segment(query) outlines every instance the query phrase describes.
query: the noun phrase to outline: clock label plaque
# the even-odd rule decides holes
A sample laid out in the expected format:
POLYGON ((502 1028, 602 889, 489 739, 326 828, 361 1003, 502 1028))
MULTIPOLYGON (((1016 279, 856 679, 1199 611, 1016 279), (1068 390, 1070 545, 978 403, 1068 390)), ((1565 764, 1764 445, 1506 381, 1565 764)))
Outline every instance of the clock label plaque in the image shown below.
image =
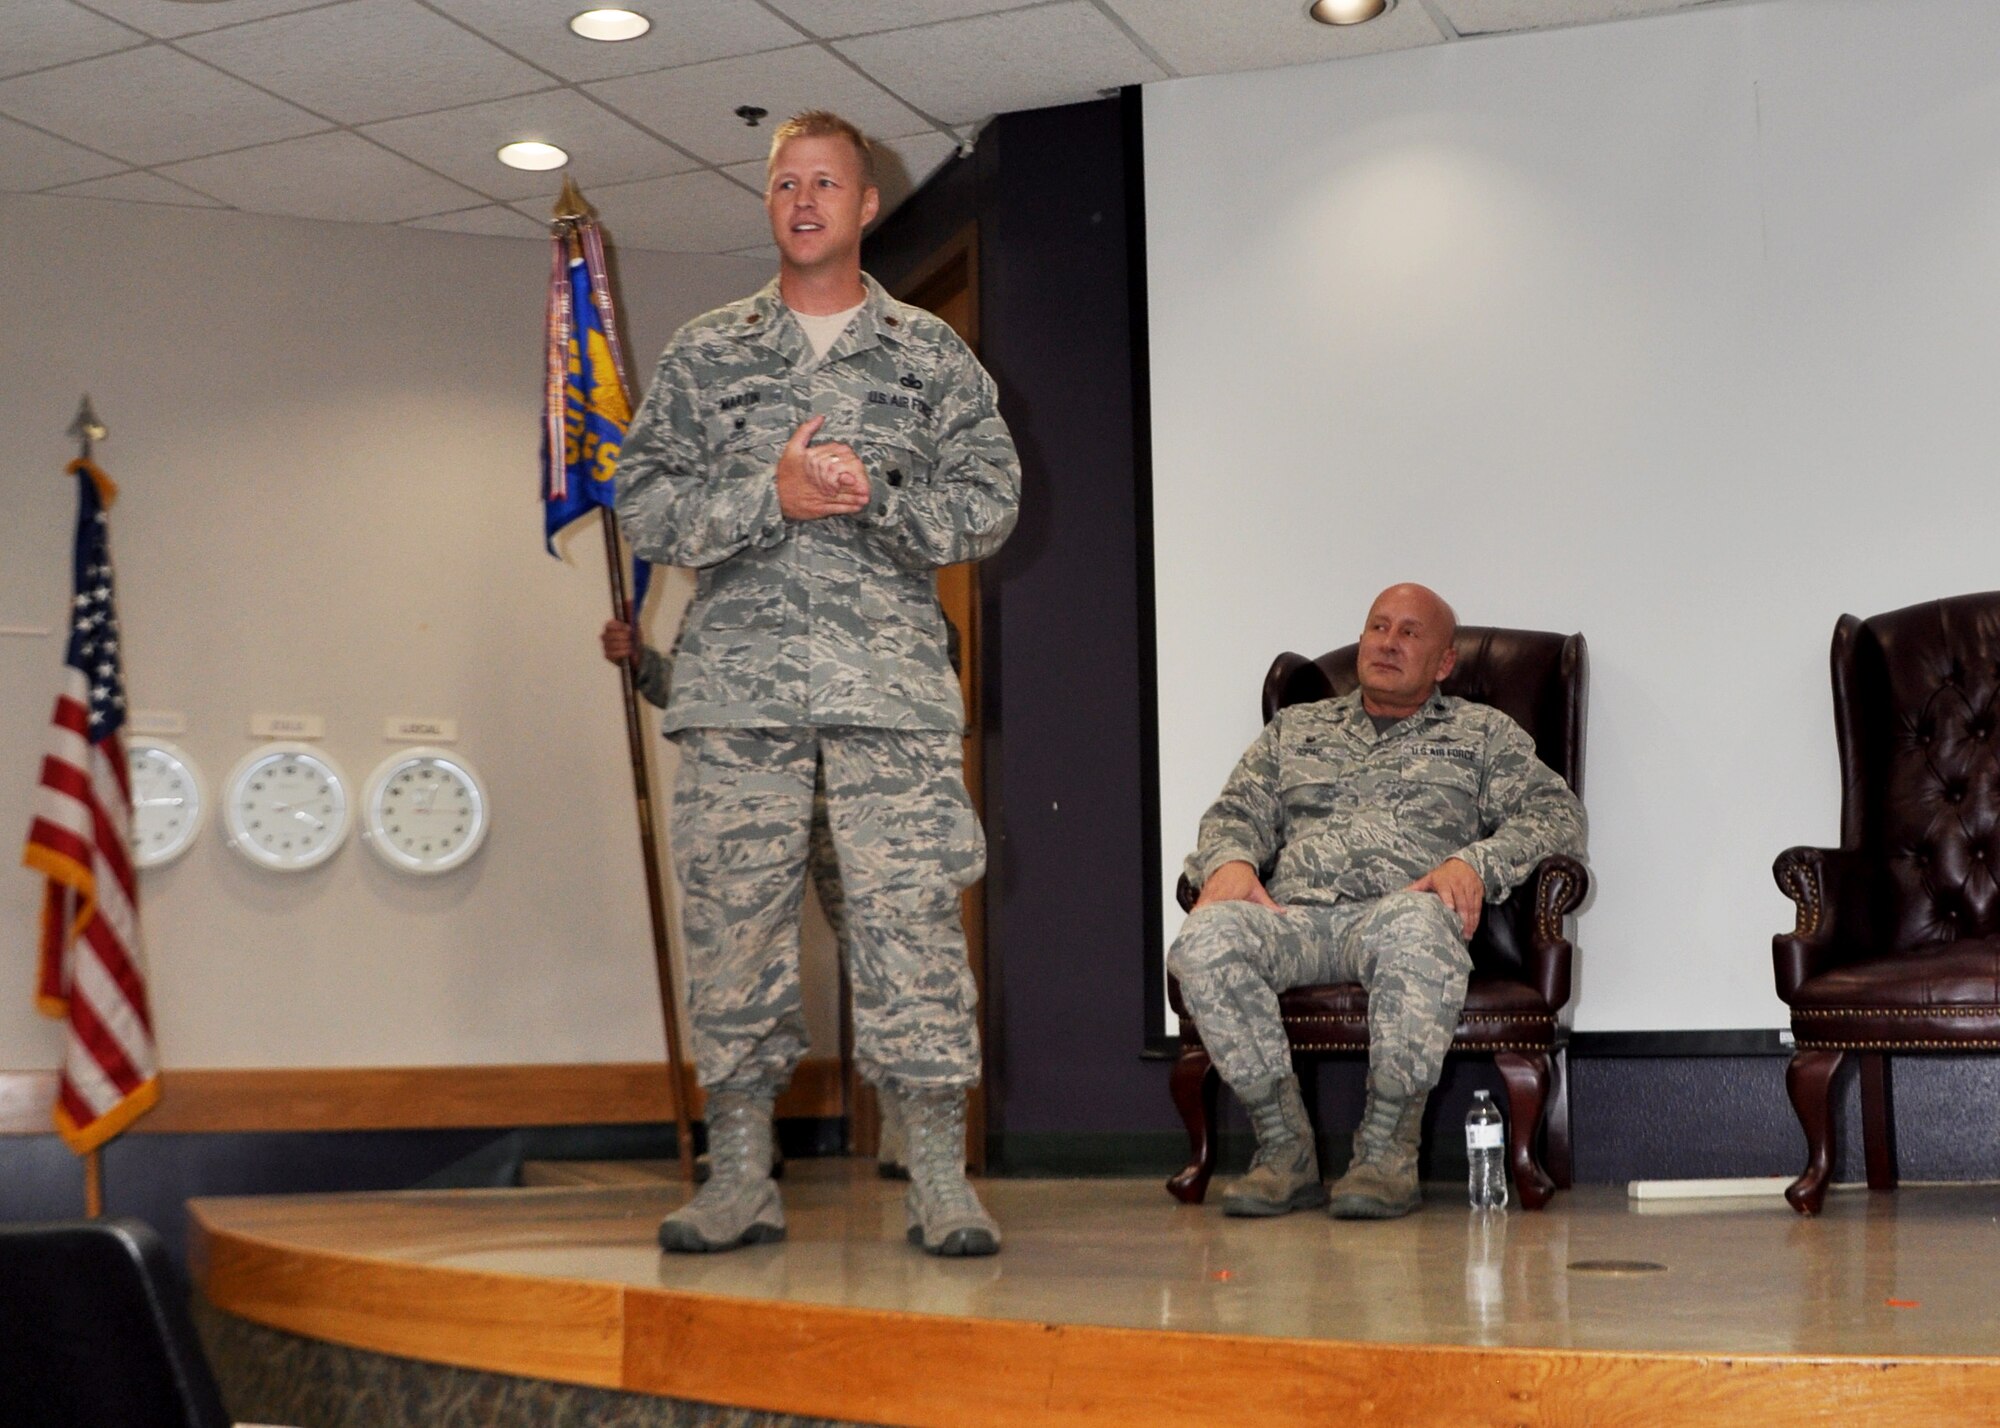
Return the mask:
POLYGON ((312 740, 323 739, 325 732, 325 722, 322 716, 306 714, 253 713, 250 723, 250 732, 253 736, 273 739, 312 740))

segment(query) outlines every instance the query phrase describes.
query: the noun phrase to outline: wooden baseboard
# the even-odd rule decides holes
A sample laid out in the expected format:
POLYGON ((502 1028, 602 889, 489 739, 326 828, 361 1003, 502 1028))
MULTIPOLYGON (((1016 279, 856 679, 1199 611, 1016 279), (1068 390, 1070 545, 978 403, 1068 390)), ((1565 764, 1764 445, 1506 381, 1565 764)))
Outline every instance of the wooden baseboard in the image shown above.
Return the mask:
MULTIPOLYGON (((668 1122, 674 1118, 673 1094, 666 1068, 657 1062, 376 1068, 169 1069, 162 1073, 160 1103, 133 1125, 130 1133, 224 1133, 471 1128, 668 1122)), ((50 1115, 56 1075, 49 1071, 0 1071, 0 1135, 52 1134, 50 1115)), ((844 1113, 839 1062, 832 1057, 802 1062, 776 1109, 779 1117, 832 1118, 844 1113)), ((690 1106, 699 1119, 705 1100, 697 1087, 690 1106)))

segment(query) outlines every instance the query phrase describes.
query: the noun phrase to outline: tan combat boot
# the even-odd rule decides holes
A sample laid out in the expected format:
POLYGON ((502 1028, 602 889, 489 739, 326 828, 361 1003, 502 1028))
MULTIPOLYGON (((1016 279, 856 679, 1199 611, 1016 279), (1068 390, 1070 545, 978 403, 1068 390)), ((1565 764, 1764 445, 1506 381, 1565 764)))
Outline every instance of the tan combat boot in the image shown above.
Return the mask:
POLYGON ((1298 1083, 1292 1075, 1281 1075, 1267 1087, 1237 1094, 1251 1121, 1257 1146, 1249 1171, 1226 1190, 1221 1203, 1226 1216, 1269 1217, 1326 1204, 1327 1192, 1320 1177, 1314 1133, 1306 1115, 1298 1083))
POLYGON ((1371 1091, 1354 1141, 1353 1159, 1347 1172, 1330 1186, 1329 1214, 1339 1219, 1386 1219, 1405 1216, 1417 1208, 1421 1200, 1418 1172, 1421 1119, 1427 1095, 1394 1100, 1371 1091))
POLYGON ((1002 1247, 999 1226, 985 1210, 965 1174, 965 1092, 956 1088, 918 1089, 897 1088, 890 1092, 899 1102, 910 1185, 905 1197, 908 1241, 934 1255, 949 1257, 981 1256, 995 1254, 1002 1247))
POLYGON ((719 1092, 709 1099, 707 1117, 710 1175, 690 1203, 666 1217, 659 1229, 659 1240, 664 1250, 691 1253, 712 1252, 785 1239, 786 1225, 778 1189, 771 1177, 773 1162, 772 1097, 719 1092))

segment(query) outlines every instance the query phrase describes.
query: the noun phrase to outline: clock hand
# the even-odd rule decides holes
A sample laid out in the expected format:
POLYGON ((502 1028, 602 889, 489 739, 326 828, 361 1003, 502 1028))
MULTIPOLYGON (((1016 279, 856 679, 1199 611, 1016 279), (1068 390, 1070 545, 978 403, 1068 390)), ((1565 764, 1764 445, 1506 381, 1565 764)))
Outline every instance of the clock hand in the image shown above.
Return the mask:
POLYGON ((324 822, 302 809, 292 809, 292 816, 308 823, 316 830, 325 828, 324 822))
POLYGON ((135 806, 140 807, 171 806, 182 806, 186 801, 184 797, 149 797, 135 799, 135 806))

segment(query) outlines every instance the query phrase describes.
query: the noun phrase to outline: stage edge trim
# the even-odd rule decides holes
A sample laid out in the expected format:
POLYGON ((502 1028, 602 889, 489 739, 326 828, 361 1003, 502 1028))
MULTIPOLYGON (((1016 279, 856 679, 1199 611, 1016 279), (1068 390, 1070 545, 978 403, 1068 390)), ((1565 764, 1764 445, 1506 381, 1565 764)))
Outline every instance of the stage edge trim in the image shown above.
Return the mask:
POLYGON ((1387 1422, 1515 1420, 1524 1411, 1543 1421, 1775 1421, 1846 1424, 1862 1413, 1897 1421, 1962 1422, 1969 1407, 2000 1398, 2000 1360, 1956 1357, 1718 1355, 1317 1341, 917 1314, 726 1297, 406 1263, 286 1245, 213 1225, 192 1205, 196 1280, 214 1307, 267 1327, 364 1350, 481 1370, 760 1410, 919 1428, 1014 1428, 1026 1422, 1068 1428, 1197 1428, 1228 1421, 1317 1428, 1341 1415, 1387 1422))

